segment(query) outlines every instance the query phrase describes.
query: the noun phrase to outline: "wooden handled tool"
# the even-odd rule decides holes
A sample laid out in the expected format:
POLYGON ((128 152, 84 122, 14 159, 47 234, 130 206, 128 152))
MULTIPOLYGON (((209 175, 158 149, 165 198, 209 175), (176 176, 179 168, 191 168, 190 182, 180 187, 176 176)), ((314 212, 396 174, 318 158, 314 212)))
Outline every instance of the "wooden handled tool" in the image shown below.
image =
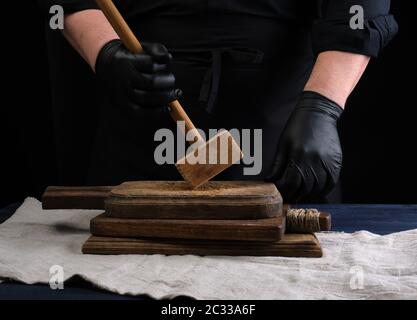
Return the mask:
MULTIPOLYGON (((192 135, 195 145, 197 148, 193 153, 195 154, 188 155, 178 161, 176 166, 183 178, 191 184, 193 188, 197 188, 227 168, 241 159, 243 155, 239 147, 232 136, 228 131, 223 131, 211 139, 207 143, 202 137, 177 99, 169 104, 170 114, 175 121, 184 121, 185 125, 185 135, 192 135), (226 153, 227 161, 216 161, 216 163, 208 163, 208 158, 210 153, 214 153, 215 158, 219 159, 219 155, 226 153), (196 153, 198 158, 202 160, 195 164, 196 153), (226 143, 221 142, 226 140, 226 143), (190 161, 191 157, 194 160, 190 161)), ((114 4, 111 0, 96 0, 96 2, 118 35, 125 46, 129 50, 133 53, 138 54, 143 53, 144 51, 139 41, 130 28, 114 4)))

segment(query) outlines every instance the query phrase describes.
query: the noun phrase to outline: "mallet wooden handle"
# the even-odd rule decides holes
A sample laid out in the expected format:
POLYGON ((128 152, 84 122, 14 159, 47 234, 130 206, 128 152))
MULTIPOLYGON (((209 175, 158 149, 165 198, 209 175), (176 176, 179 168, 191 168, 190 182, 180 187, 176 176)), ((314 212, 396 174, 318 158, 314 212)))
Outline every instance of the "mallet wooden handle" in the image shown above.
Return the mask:
MULTIPOLYGON (((133 53, 138 54, 143 53, 144 51, 139 41, 130 28, 112 1, 113 0, 95 0, 98 5, 114 29, 127 49, 133 53)), ((185 121, 185 130, 184 135, 190 131, 193 131, 196 140, 200 143, 205 143, 205 142, 179 102, 177 99, 169 104, 171 117, 176 121, 185 121)))

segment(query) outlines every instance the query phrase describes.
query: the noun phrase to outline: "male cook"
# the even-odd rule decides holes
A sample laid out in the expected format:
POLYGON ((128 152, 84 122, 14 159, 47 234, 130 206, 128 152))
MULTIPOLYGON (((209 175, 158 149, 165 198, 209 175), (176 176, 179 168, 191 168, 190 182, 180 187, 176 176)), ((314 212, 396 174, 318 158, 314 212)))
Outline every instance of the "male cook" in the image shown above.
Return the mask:
POLYGON ((212 128, 262 129, 262 171, 258 176, 244 177, 240 166, 232 167, 220 177, 226 179, 264 179, 274 181, 287 202, 300 201, 318 201, 330 192, 338 180, 342 164, 342 155, 337 126, 348 98, 364 72, 371 57, 376 57, 397 32, 397 24, 389 12, 391 0, 140 0, 123 0, 114 2, 144 46, 146 54, 132 54, 123 45, 109 23, 92 0, 54 0, 53 3, 62 5, 65 11, 64 36, 94 71, 110 107, 102 107, 101 120, 92 157, 92 164, 89 176, 91 184, 116 184, 127 180, 142 179, 181 179, 174 166, 158 166, 153 157, 158 142, 154 141, 154 132, 160 128, 175 128, 166 108, 170 101, 179 99, 197 126, 205 130, 212 128), (364 22, 360 21, 363 12, 364 22))

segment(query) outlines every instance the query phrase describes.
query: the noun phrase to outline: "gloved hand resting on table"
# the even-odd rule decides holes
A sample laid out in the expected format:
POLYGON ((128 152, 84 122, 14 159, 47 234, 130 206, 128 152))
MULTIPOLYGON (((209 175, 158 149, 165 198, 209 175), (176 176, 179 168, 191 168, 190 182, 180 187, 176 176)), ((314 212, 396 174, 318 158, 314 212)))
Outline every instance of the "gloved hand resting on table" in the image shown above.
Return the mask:
POLYGON ((276 183, 286 202, 305 201, 315 201, 319 198, 325 196, 334 186, 338 180, 342 164, 342 152, 337 129, 337 123, 343 111, 338 104, 315 92, 305 91, 301 96, 282 133, 279 143, 271 180, 276 183))
POLYGON ((163 45, 155 43, 142 43, 145 53, 139 54, 133 54, 126 49, 120 40, 113 40, 106 44, 100 51, 97 58, 96 67, 96 73, 98 77, 104 85, 111 99, 113 105, 123 108, 128 111, 133 112, 137 111, 143 108, 163 108, 170 102, 178 99, 181 94, 181 90, 175 88, 175 76, 167 70, 172 57, 168 50, 163 45))

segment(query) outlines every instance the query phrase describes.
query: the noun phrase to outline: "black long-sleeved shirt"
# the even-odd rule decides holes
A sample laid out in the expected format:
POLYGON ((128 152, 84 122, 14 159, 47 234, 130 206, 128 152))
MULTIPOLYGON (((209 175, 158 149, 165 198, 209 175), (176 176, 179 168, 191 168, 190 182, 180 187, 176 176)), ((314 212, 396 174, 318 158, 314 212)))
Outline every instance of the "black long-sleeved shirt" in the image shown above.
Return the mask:
MULTIPOLYGON (((393 16, 389 14, 391 0, 261 0, 257 1, 249 0, 235 0, 227 1, 221 0, 203 1, 195 0, 191 1, 183 0, 164 1, 152 0, 126 0, 120 1, 116 0, 115 2, 125 16, 132 17, 139 15, 177 15, 192 14, 196 12, 218 8, 224 12, 233 12, 245 15, 254 15, 287 18, 295 14, 304 19, 314 21, 311 28, 312 34, 312 49, 317 54, 324 51, 335 50, 358 53, 375 57, 394 36, 399 29, 393 16), (350 11, 351 7, 360 5, 364 10, 364 29, 354 29, 350 28, 350 21, 353 15, 350 11)), ((93 0, 41 0, 46 7, 50 3, 62 5, 66 13, 70 13, 87 9, 97 9, 97 6, 93 0)))

